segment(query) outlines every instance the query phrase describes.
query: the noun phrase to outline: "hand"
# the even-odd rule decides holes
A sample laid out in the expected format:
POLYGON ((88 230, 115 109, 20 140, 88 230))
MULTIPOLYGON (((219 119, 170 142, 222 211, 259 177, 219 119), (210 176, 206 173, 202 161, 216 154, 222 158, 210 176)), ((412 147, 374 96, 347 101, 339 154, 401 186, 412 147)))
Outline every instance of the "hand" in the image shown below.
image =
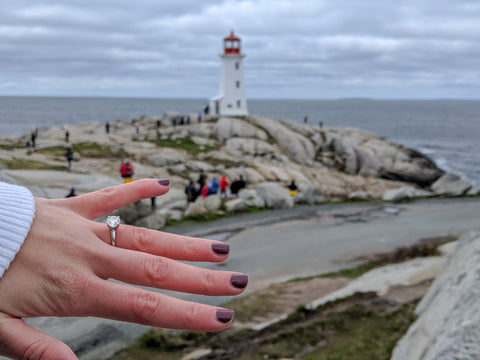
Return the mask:
POLYGON ((233 315, 232 311, 202 304, 189 302, 128 285, 132 284, 209 295, 236 295, 243 291, 247 283, 247 276, 239 273, 203 269, 175 260, 220 262, 228 257, 229 245, 221 242, 176 235, 122 224, 116 231, 116 248, 110 244, 110 233, 106 225, 92 220, 137 200, 165 194, 170 188, 153 179, 144 179, 67 199, 50 200, 35 198, 36 213, 31 229, 21 249, 0 281, 0 354, 16 358, 29 359, 77 359, 71 350, 60 341, 27 325, 21 318, 43 316, 92 316, 138 323, 152 326, 200 331, 218 331, 230 326, 233 315), (111 278, 128 284, 106 281, 111 278))

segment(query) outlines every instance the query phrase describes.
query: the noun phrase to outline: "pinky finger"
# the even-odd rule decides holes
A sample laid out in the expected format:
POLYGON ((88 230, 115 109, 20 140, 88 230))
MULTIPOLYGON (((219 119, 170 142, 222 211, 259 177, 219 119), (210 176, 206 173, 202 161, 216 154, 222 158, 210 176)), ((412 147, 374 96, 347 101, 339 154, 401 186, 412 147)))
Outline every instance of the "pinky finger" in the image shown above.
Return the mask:
POLYGON ((17 359, 46 359, 79 360, 68 346, 60 341, 26 324, 22 319, 13 317, 0 312, 0 354, 17 359))
POLYGON ((233 318, 233 311, 208 305, 182 300, 159 293, 109 281, 99 280, 97 284, 98 288, 94 293, 99 295, 91 305, 91 311, 87 310, 88 315, 136 323, 158 327, 196 331, 219 331, 229 327, 233 318))

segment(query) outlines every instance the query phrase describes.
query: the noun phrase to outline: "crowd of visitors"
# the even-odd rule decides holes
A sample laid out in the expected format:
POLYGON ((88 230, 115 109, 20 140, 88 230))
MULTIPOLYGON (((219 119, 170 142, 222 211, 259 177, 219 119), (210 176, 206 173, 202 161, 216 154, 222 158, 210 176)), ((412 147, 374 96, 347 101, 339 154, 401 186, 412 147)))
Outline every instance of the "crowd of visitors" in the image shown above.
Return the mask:
POLYGON ((201 169, 198 179, 195 183, 191 178, 185 188, 185 195, 186 193, 188 203, 194 202, 199 196, 205 198, 210 195, 214 195, 219 194, 223 198, 227 198, 228 185, 230 185, 230 194, 237 196, 240 190, 246 187, 246 182, 241 175, 239 179, 235 179, 231 184, 228 182, 226 174, 222 174, 219 181, 216 176, 213 176, 211 181, 207 181, 207 177, 201 169))

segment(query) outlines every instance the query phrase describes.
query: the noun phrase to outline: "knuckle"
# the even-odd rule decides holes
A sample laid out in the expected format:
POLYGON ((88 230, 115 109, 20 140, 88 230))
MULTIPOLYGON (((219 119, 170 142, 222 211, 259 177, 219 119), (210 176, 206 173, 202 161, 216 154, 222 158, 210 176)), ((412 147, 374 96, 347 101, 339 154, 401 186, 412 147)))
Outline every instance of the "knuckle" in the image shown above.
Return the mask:
POLYGON ((202 283, 202 288, 203 292, 207 292, 208 293, 211 289, 215 289, 216 287, 216 277, 214 273, 210 271, 207 271, 202 278, 201 285, 202 283))
POLYGON ((160 306, 160 301, 158 297, 151 293, 147 292, 141 292, 133 295, 133 299, 131 302, 131 310, 135 317, 137 322, 144 324, 148 324, 152 323, 152 318, 155 313, 159 310, 160 306))
POLYGON ((99 190, 98 191, 98 195, 99 199, 103 202, 109 203, 114 202, 116 196, 115 195, 115 187, 106 187, 108 188, 103 188, 99 190))
POLYGON ((184 313, 185 319, 184 317, 185 324, 190 324, 190 325, 198 322, 199 318, 201 317, 202 311, 201 305, 197 303, 191 303, 190 308, 184 313))
POLYGON ((46 341, 38 340, 32 342, 28 344, 23 353, 21 359, 29 360, 40 359, 51 359, 55 354, 55 350, 50 342, 46 341))
POLYGON ((144 272, 146 277, 151 281, 158 283, 165 281, 169 276, 170 270, 170 266, 168 261, 164 258, 154 256, 150 255, 147 255, 144 260, 144 272))
POLYGON ((132 232, 132 236, 131 237, 136 245, 138 250, 145 251, 147 251, 151 249, 154 241, 154 238, 152 234, 148 229, 139 227, 132 232))

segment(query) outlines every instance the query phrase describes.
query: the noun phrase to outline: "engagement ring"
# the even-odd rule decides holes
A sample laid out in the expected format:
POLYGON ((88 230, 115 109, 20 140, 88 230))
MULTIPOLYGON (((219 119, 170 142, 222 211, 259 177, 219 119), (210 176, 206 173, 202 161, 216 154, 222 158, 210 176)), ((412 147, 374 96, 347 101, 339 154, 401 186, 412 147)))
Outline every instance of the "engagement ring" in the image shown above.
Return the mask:
POLYGON ((108 216, 106 220, 106 223, 109 229, 110 229, 111 245, 114 246, 115 246, 116 238, 116 231, 120 225, 121 221, 119 216, 108 216))

